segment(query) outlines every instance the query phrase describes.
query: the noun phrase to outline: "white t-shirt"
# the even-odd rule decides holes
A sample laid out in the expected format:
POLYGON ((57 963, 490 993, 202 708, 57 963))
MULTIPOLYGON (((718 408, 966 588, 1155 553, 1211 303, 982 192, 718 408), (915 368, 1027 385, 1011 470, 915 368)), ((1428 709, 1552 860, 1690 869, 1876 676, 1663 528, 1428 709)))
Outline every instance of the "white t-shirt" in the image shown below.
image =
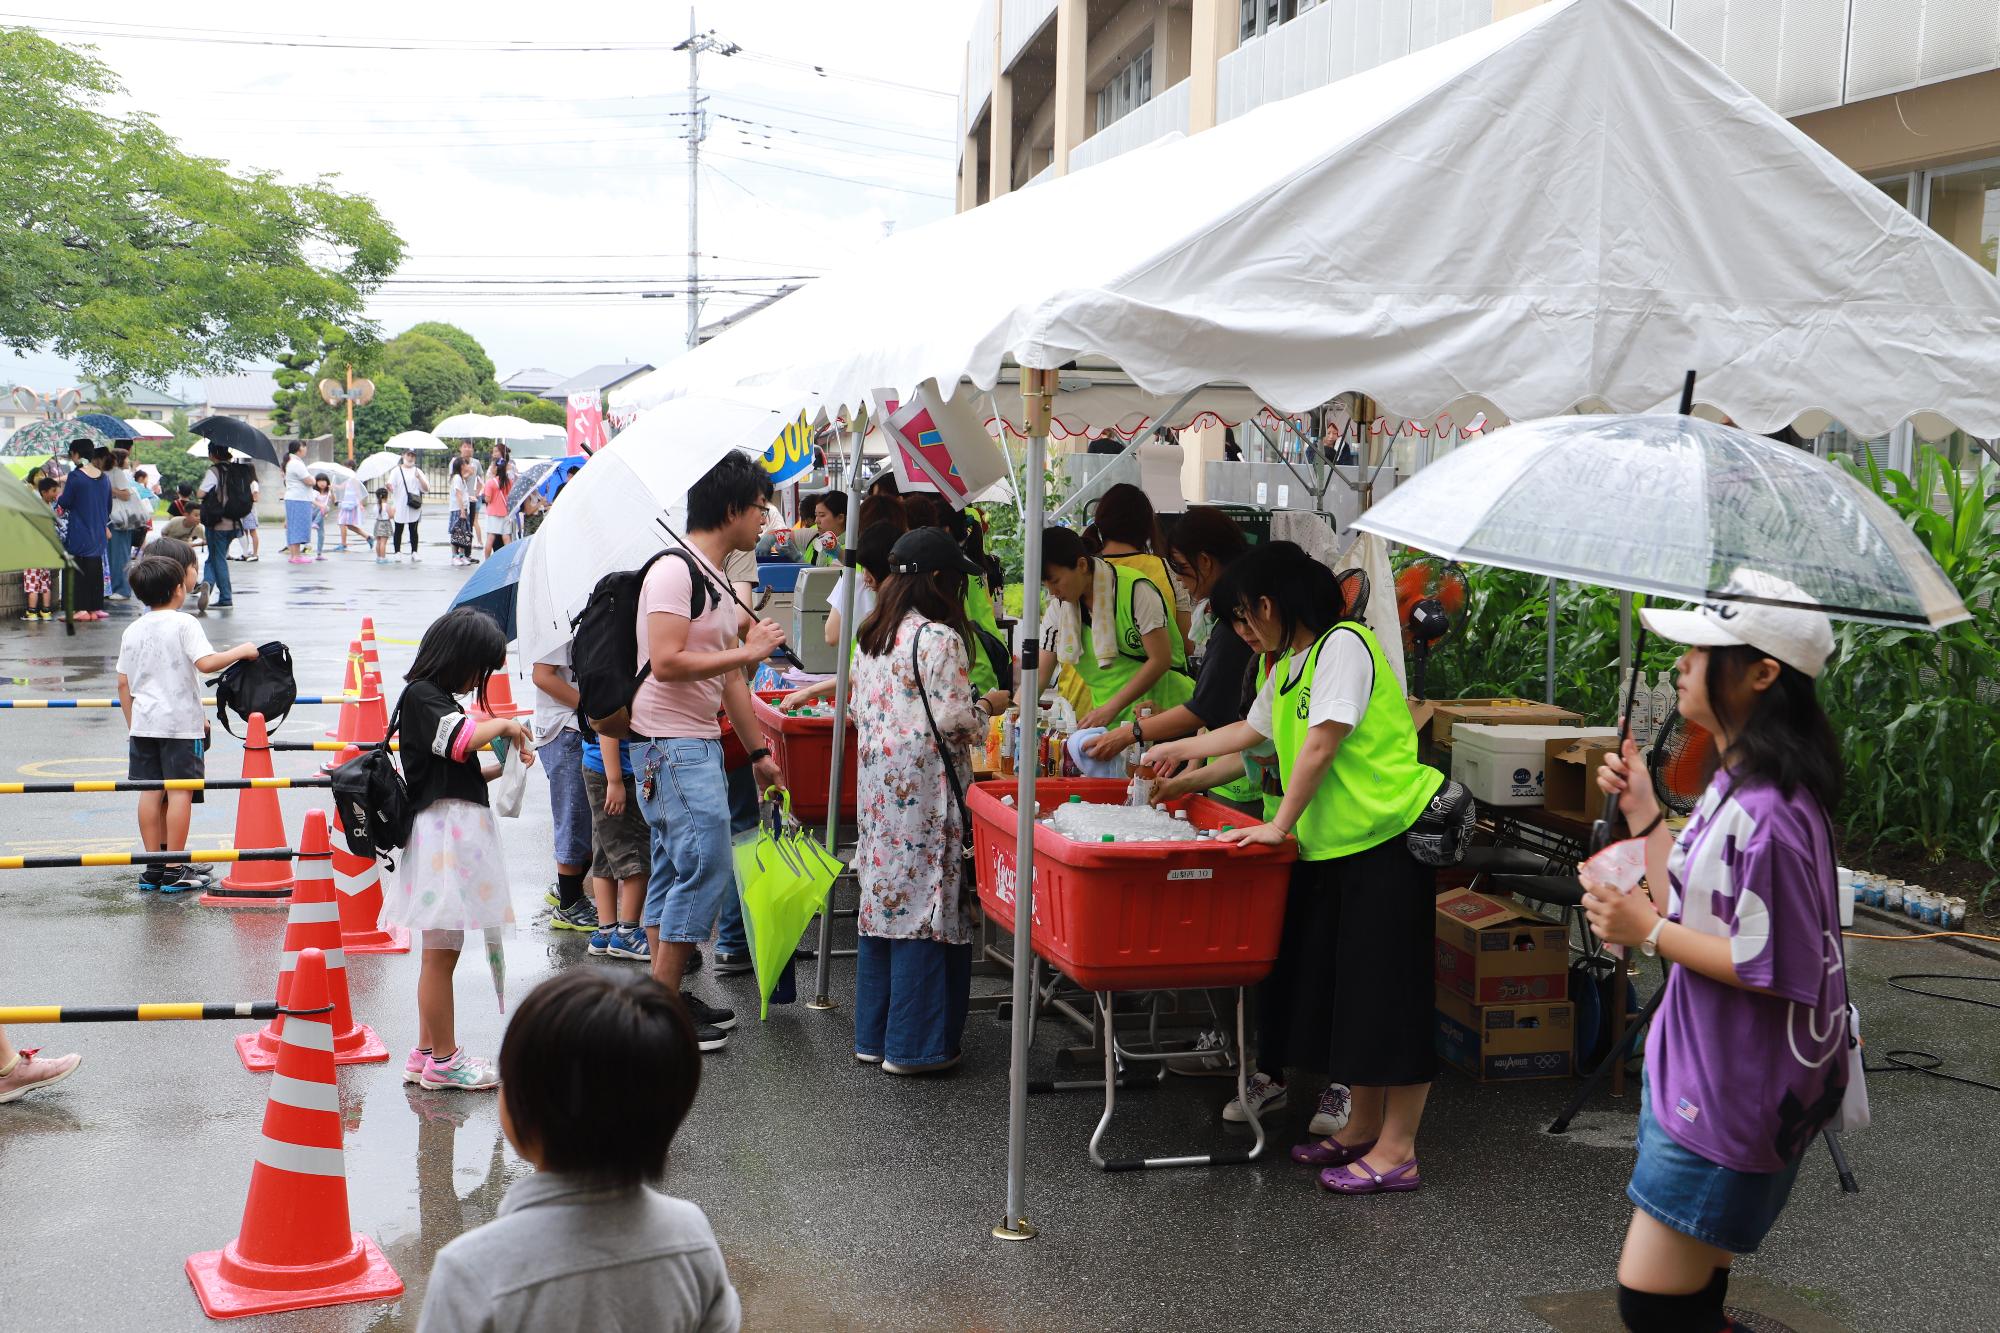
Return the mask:
POLYGON ((285 482, 283 497, 286 502, 297 501, 310 502, 314 497, 314 487, 313 476, 302 459, 296 456, 287 458, 284 470, 285 482))
POLYGON ((130 734, 139 737, 201 739, 206 731, 196 661, 215 652, 197 620, 182 611, 153 610, 136 619, 122 634, 116 671, 125 678, 133 700, 130 734))
MULTIPOLYGON (((1367 710, 1373 686, 1373 661, 1366 645, 1358 633, 1335 629, 1321 649, 1310 689, 1309 726, 1332 721, 1356 727, 1367 710)), ((1304 668, 1310 649, 1293 655, 1280 670, 1267 677, 1245 719, 1260 736, 1272 737, 1274 700, 1281 683, 1291 683, 1304 668)))
MULTIPOLYGON (((855 593, 856 615, 854 626, 856 632, 872 612, 876 601, 875 591, 864 580, 857 588, 855 593)), ((831 614, 838 616, 844 604, 845 586, 850 574, 844 570, 837 578, 828 605, 831 614)))
MULTIPOLYGON (((546 743, 564 729, 576 729, 576 714, 574 709, 547 694, 537 687, 535 691, 535 708, 532 728, 537 748, 546 743)), ((571 644, 565 643, 539 659, 536 665, 548 665, 555 668, 559 676, 573 686, 575 679, 571 666, 571 644)))
POLYGON ((398 466, 387 485, 391 501, 397 506, 393 521, 404 524, 414 523, 421 519, 421 510, 409 502, 412 496, 422 496, 427 492, 428 486, 420 470, 414 467, 398 466))

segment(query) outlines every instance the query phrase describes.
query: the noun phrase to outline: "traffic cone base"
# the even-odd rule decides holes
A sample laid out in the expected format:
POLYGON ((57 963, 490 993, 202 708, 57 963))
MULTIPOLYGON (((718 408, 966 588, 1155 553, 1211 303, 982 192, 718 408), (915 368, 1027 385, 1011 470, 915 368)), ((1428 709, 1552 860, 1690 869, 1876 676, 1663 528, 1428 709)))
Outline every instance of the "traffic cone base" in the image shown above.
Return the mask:
POLYGON ((340 1259, 326 1264, 300 1267, 250 1264, 237 1254, 235 1241, 223 1250, 193 1254, 184 1267, 207 1317, 224 1319, 399 1297, 405 1290, 402 1280, 374 1242, 360 1233, 352 1234, 353 1249, 340 1259))
POLYGON ((291 990, 298 1006, 283 1039, 278 1079, 270 1088, 238 1235, 224 1249, 194 1254, 184 1267, 205 1314, 220 1319, 396 1297, 404 1285, 376 1244, 352 1230, 346 1189, 341 1108, 334 1066, 329 960, 317 946, 301 949, 291 990))
MULTIPOLYGON (((334 1055, 334 1064, 341 1065, 387 1062, 391 1053, 370 1026, 358 1024, 343 1035, 347 1040, 344 1048, 337 1040, 334 1055)), ((265 1045, 267 1028, 255 1033, 242 1034, 234 1039, 238 1054, 247 1071, 255 1073, 271 1072, 277 1069, 282 1041, 274 1039, 265 1045)))
MULTIPOLYGON (((289 861, 236 862, 216 889, 203 895, 199 902, 209 906, 282 903, 289 898, 295 883, 289 861)), ((275 848, 289 846, 276 789, 263 788, 239 791, 233 846, 237 848, 275 848)), ((261 714, 251 714, 246 728, 242 777, 247 780, 274 776, 265 720, 261 714)))

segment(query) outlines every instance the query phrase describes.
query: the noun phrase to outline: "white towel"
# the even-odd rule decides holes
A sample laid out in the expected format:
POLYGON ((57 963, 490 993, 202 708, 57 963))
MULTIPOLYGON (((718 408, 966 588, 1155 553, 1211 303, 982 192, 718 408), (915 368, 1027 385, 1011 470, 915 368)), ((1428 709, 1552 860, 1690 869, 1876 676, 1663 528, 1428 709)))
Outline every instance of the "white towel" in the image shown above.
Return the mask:
MULTIPOLYGON (((1116 568, 1107 561, 1093 559, 1091 599, 1097 623, 1111 625, 1110 633, 1093 634, 1093 650, 1100 668, 1108 668, 1117 654, 1117 640, 1115 624, 1117 587, 1116 568)), ((1055 654, 1061 663, 1074 666, 1080 655, 1083 630, 1081 605, 1077 603, 1061 602, 1054 617, 1056 628, 1055 654)))

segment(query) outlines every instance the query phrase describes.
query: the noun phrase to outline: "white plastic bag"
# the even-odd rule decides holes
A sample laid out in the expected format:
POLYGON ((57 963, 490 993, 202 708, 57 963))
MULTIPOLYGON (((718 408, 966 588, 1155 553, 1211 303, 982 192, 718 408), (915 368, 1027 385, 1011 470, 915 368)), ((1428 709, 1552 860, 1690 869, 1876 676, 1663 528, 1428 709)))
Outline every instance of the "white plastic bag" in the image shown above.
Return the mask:
POLYGON ((1863 1047, 1860 1036, 1858 1010, 1851 1002, 1848 1007, 1845 1058, 1847 1062, 1848 1080, 1841 1105, 1831 1127, 1838 1133, 1853 1132, 1868 1126, 1872 1119, 1865 1081, 1863 1047))
POLYGON ((527 765, 522 756, 522 749, 517 745, 510 745, 500 774, 489 786, 489 801, 496 815, 507 818, 518 817, 522 808, 526 784, 527 765))

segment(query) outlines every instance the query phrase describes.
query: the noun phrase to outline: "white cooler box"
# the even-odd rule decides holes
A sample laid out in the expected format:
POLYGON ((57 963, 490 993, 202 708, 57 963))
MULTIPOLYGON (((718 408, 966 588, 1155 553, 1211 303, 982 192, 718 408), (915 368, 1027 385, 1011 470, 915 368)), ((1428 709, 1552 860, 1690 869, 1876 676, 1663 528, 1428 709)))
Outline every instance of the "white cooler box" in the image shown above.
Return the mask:
POLYGON ((1556 740, 1569 742, 1592 738, 1616 738, 1616 727, 1581 727, 1538 725, 1461 723, 1453 729, 1451 778, 1464 784, 1478 801, 1495 806, 1538 806, 1543 803, 1547 741, 1556 740))

